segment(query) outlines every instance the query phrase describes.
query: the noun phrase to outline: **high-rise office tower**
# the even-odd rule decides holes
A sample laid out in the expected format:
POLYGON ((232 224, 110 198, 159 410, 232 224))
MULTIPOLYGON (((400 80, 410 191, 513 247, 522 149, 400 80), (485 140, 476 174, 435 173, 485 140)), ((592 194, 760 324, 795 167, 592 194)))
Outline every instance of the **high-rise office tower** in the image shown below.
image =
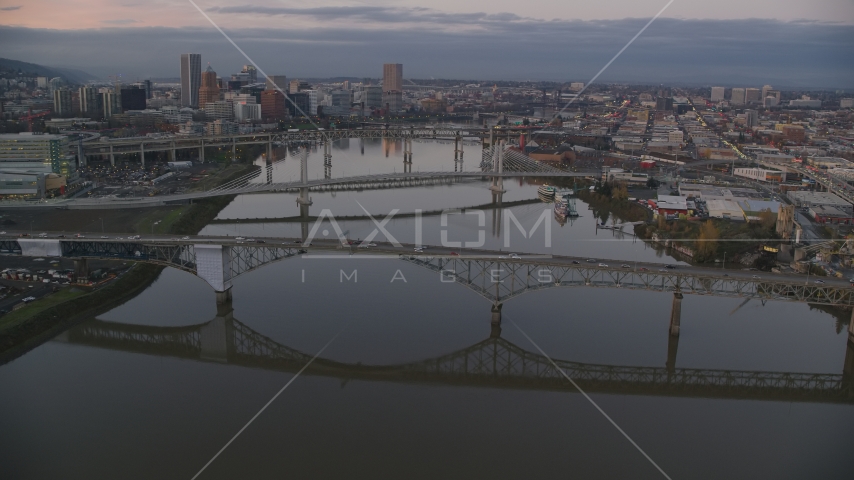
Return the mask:
POLYGON ((402 76, 403 64, 384 64, 383 69, 383 92, 402 92, 403 90, 402 76))
POLYGON ((257 72, 256 68, 252 65, 244 65, 240 73, 244 73, 248 74, 248 80, 247 78, 249 84, 253 84, 257 83, 257 72))
POLYGON ((764 99, 768 96, 768 92, 774 89, 773 88, 771 85, 766 85, 762 87, 761 91, 761 95, 762 99, 764 99))
POLYGON ((186 53, 188 54, 181 54, 180 60, 181 64, 180 68, 181 78, 181 105, 185 107, 198 108, 199 104, 198 93, 201 82, 201 54, 186 53))
POLYGON ((266 90, 277 90, 276 86, 277 87, 284 92, 288 92, 288 87, 287 80, 285 75, 271 75, 266 78, 266 90))
POLYGON ((91 86, 84 86, 79 89, 80 112, 93 118, 100 118, 103 113, 101 105, 101 98, 97 89, 91 86))
POLYGON ((715 102, 724 100, 725 96, 725 87, 712 87, 711 92, 710 101, 715 102))
POLYGON ((731 104, 745 104, 745 88, 733 88, 731 92, 731 104))
POLYGON ((129 88, 122 88, 120 91, 120 100, 122 112, 126 112, 130 110, 146 110, 146 94, 144 89, 136 86, 132 86, 129 88))
POLYGON ((201 85, 198 91, 198 104, 202 109, 206 104, 216 102, 219 100, 220 92, 219 85, 218 87, 216 72, 208 65, 205 71, 201 75, 201 85))
POLYGON ((152 97, 152 87, 151 80, 142 80, 131 85, 144 90, 145 92, 146 100, 151 99, 152 97))
POLYGON ((101 93, 101 104, 104 118, 109 118, 116 114, 121 113, 121 105, 120 94, 109 90, 101 93))
POLYGON ((761 103, 763 97, 761 95, 761 90, 756 88, 745 88, 745 103, 761 103))
POLYGON ((759 121, 758 111, 754 110, 747 109, 744 111, 746 126, 749 128, 751 128, 758 125, 759 121))
POLYGON ((68 116, 72 114, 72 92, 64 87, 53 91, 54 110, 54 114, 61 116, 68 116))

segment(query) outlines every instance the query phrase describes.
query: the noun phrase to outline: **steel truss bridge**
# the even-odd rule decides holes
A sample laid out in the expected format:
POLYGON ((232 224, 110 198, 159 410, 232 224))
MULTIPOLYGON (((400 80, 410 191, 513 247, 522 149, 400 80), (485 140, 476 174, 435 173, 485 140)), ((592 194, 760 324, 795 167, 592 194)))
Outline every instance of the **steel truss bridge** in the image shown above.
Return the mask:
MULTIPOLYGON (((675 358, 665 367, 624 366, 583 363, 556 359, 554 363, 587 392, 618 394, 843 403, 854 403, 850 364, 854 364, 854 345, 849 341, 844 374, 827 374, 674 368, 675 358)), ((93 320, 63 333, 56 339, 72 344, 169 357, 215 362, 292 373, 297 372, 310 362, 312 356, 282 344, 253 330, 234 318, 229 305, 220 309, 216 318, 208 323, 184 327, 154 327, 93 320)), ((458 386, 575 392, 574 388, 546 357, 526 350, 500 337, 500 329, 493 328, 493 334, 487 339, 465 348, 430 359, 396 365, 373 365, 349 364, 318 357, 303 373, 350 380, 379 381, 419 384, 441 384, 458 386)))
MULTIPOLYGON (((302 130, 298 132, 261 133, 253 134, 155 138, 153 137, 90 141, 83 144, 83 153, 88 156, 100 156, 130 154, 159 151, 170 151, 178 149, 194 149, 212 147, 216 148, 231 147, 235 145, 257 145, 274 143, 283 145, 298 144, 319 144, 344 139, 453 139, 476 138, 487 140, 491 138, 496 139, 518 138, 520 135, 542 129, 542 127, 526 127, 510 129, 499 128, 438 126, 436 127, 403 127, 314 130, 302 130)), ((571 132, 560 132, 567 135, 597 137, 602 135, 571 132)))
POLYGON ((499 304, 530 291, 559 287, 600 287, 675 293, 758 299, 763 301, 776 300, 833 305, 854 306, 854 289, 846 286, 829 286, 825 284, 809 284, 800 279, 768 279, 724 276, 718 269, 700 269, 704 272, 683 272, 678 269, 661 271, 628 269, 613 267, 599 267, 585 263, 572 264, 562 257, 521 259, 463 258, 456 256, 431 256, 422 254, 417 256, 401 255, 402 260, 435 271, 447 279, 466 286, 491 302, 499 304))
MULTIPOLYGON (((532 255, 518 258, 502 258, 503 252, 479 250, 460 250, 461 254, 412 254, 412 244, 397 248, 389 246, 358 250, 359 254, 395 256, 406 262, 434 271, 442 277, 465 286, 497 305, 527 292, 557 287, 605 287, 682 294, 707 295, 797 302, 848 307, 854 306, 854 288, 841 282, 808 283, 800 276, 775 276, 768 278, 756 278, 737 274, 725 275, 720 270, 695 267, 674 269, 658 268, 630 269, 613 266, 598 266, 573 257, 532 255)), ((182 239, 174 238, 132 239, 123 237, 110 239, 70 238, 7 238, 0 240, 0 254, 32 256, 56 256, 84 260, 91 258, 132 260, 168 266, 192 273, 203 279, 217 291, 229 290, 232 279, 268 264, 300 254, 330 252, 351 253, 357 250, 333 241, 313 241, 316 246, 305 246, 286 239, 266 239, 267 243, 240 243, 236 239, 202 237, 182 239)), ((440 251, 443 247, 428 247, 440 251)))

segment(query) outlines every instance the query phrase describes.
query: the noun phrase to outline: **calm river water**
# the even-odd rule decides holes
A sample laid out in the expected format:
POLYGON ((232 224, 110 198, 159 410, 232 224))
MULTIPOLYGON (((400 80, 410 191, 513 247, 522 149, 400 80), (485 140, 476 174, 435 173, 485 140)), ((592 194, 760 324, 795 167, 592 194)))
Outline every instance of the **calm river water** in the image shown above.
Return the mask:
MULTIPOLYGON (((246 274, 234 281, 232 305, 217 309, 214 293, 201 279, 168 268, 153 285, 128 303, 72 329, 0 368, 0 477, 7 479, 66 478, 192 478, 299 370, 281 367, 294 350, 311 357, 321 351, 316 368, 303 373, 197 478, 664 478, 568 381, 559 387, 534 379, 507 383, 472 372, 468 375, 364 376, 365 367, 408 364, 413 369, 487 341, 490 350, 538 352, 527 336, 552 358, 584 363, 662 369, 668 359, 668 328, 672 294, 594 288, 552 288, 527 293, 505 302, 499 340, 491 339, 491 303, 462 285, 441 282, 437 273, 396 259, 292 258, 246 274), (181 338, 207 338, 201 330, 233 317, 232 339, 242 338, 243 359, 205 354, 180 346, 181 338), (358 271, 357 281, 342 279, 341 271, 358 271)), ((748 399, 685 389, 678 395, 643 386, 625 391, 592 391, 589 396, 672 478, 850 479, 854 468, 854 404, 841 402, 787 401, 772 394, 748 399)), ((675 368, 841 374, 846 354, 846 327, 828 314, 799 303, 751 301, 739 309, 742 299, 685 295, 675 368)), ((311 216, 328 208, 351 237, 365 238, 376 227, 370 219, 348 218, 370 212, 379 221, 394 208, 402 213, 488 205, 493 199, 486 183, 470 182, 456 185, 375 191, 312 193, 311 216)), ((592 212, 579 201, 580 218, 560 226, 545 203, 523 203, 508 210, 528 230, 546 210, 552 245, 545 245, 544 226, 526 239, 514 225, 510 231, 512 251, 575 255, 612 260, 677 262, 639 243, 596 228, 592 212)), ((254 236, 300 236, 295 195, 267 194, 238 197, 203 233, 254 236)), ((486 208, 482 228, 476 215, 450 215, 445 228, 439 215, 423 216, 422 232, 425 244, 439 244, 443 227, 451 240, 475 241, 484 229, 484 248, 504 248, 505 221, 486 208)), ((385 151, 381 143, 361 147, 352 140, 348 149, 333 150, 333 169, 360 169, 402 161, 402 150, 385 151)), ((453 144, 414 143, 414 161, 428 166, 453 165, 453 144)), ((403 243, 415 240, 415 217, 391 218, 386 228, 403 243)), ((504 203, 535 199, 537 186, 508 180, 504 203)), ((466 145, 474 165, 480 147, 466 145)))

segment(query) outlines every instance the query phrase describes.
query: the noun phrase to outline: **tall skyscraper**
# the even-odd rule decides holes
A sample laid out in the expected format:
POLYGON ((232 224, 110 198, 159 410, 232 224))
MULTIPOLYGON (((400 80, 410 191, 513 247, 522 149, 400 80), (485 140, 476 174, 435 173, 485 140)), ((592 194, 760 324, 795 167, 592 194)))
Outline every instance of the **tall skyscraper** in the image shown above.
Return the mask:
POLYGON ((198 92, 198 104, 202 109, 206 104, 216 102, 219 100, 220 90, 217 81, 216 72, 208 65, 206 70, 201 75, 201 85, 198 92))
POLYGON ((64 88, 61 88, 53 91, 54 108, 54 114, 61 116, 70 116, 72 113, 72 92, 64 88))
POLYGON ((273 90, 280 89, 284 92, 288 92, 288 88, 287 79, 285 75, 271 75, 266 78, 266 90, 273 90))
POLYGON ((99 92, 93 86, 84 86, 79 89, 80 112, 92 118, 100 118, 103 114, 101 103, 101 97, 99 92))
POLYGON ((257 71, 253 65, 244 65, 240 73, 244 73, 248 74, 248 83, 253 84, 257 83, 257 71))
POLYGON ((754 88, 745 88, 745 103, 762 103, 762 98, 760 89, 754 88))
POLYGON ((124 113, 130 110, 146 110, 146 98, 145 89, 133 86, 129 88, 122 88, 120 92, 120 98, 121 108, 124 113))
POLYGON ((715 102, 724 100, 725 96, 725 87, 712 87, 711 92, 710 101, 715 102))
POLYGON ((277 90, 264 90, 261 94, 261 115, 264 120, 281 120, 286 116, 285 97, 282 93, 277 90))
POLYGON ((767 84, 761 88, 761 98, 763 99, 767 97, 769 91, 773 90, 772 86, 767 84))
POLYGON ((199 104, 198 93, 201 83, 201 54, 186 53, 188 54, 181 54, 180 60, 181 64, 180 68, 181 78, 181 105, 187 107, 198 108, 199 104))
POLYGON ((403 92, 403 81, 402 77, 403 73, 403 64, 384 64, 383 69, 383 92, 403 92))
POLYGON ((746 126, 749 128, 751 128, 758 125, 759 121, 758 111, 754 110, 747 109, 744 111, 746 126))
POLYGON ((745 88, 733 88, 731 92, 731 104, 745 104, 745 88))

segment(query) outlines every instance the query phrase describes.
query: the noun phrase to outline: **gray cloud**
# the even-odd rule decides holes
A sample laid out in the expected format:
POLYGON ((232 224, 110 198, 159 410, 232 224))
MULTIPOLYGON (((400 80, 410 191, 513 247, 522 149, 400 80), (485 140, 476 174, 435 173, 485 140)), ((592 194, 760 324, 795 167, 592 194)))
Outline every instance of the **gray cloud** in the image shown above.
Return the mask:
MULTIPOLYGON (((530 79, 587 81, 647 22, 641 18, 609 21, 533 21, 512 15, 503 20, 499 14, 483 17, 475 30, 461 28, 438 34, 430 26, 416 24, 406 29, 319 27, 300 30, 298 22, 283 29, 228 29, 228 33, 267 73, 301 77, 337 76, 380 77, 383 62, 402 62, 407 78, 530 79)), ((634 82, 745 85, 851 88, 854 75, 854 26, 807 22, 784 22, 752 19, 732 21, 658 19, 599 79, 603 82, 634 82)), ((247 61, 212 28, 113 28, 78 30, 32 29, 0 26, 0 43, 18 59, 48 65, 81 68, 97 75, 120 73, 130 76, 177 77, 179 53, 198 52, 221 76, 237 71, 247 61)), ((422 14, 438 18, 435 12, 421 9, 422 14)))
POLYGON ((349 21, 399 24, 406 23, 439 24, 493 25, 521 21, 532 23, 540 21, 535 19, 520 17, 511 13, 486 14, 481 12, 471 13, 448 13, 421 7, 412 8, 365 6, 342 6, 309 8, 275 7, 255 5, 237 5, 225 7, 211 7, 206 11, 221 14, 246 14, 301 17, 330 21, 330 20, 345 19, 349 21))
POLYGON ((0 11, 13 11, 18 10, 22 8, 22 6, 10 6, 8 7, 0 7, 0 11))
POLYGON ((136 23, 138 23, 137 20, 131 19, 114 19, 112 20, 102 20, 101 23, 111 25, 126 25, 136 23))

